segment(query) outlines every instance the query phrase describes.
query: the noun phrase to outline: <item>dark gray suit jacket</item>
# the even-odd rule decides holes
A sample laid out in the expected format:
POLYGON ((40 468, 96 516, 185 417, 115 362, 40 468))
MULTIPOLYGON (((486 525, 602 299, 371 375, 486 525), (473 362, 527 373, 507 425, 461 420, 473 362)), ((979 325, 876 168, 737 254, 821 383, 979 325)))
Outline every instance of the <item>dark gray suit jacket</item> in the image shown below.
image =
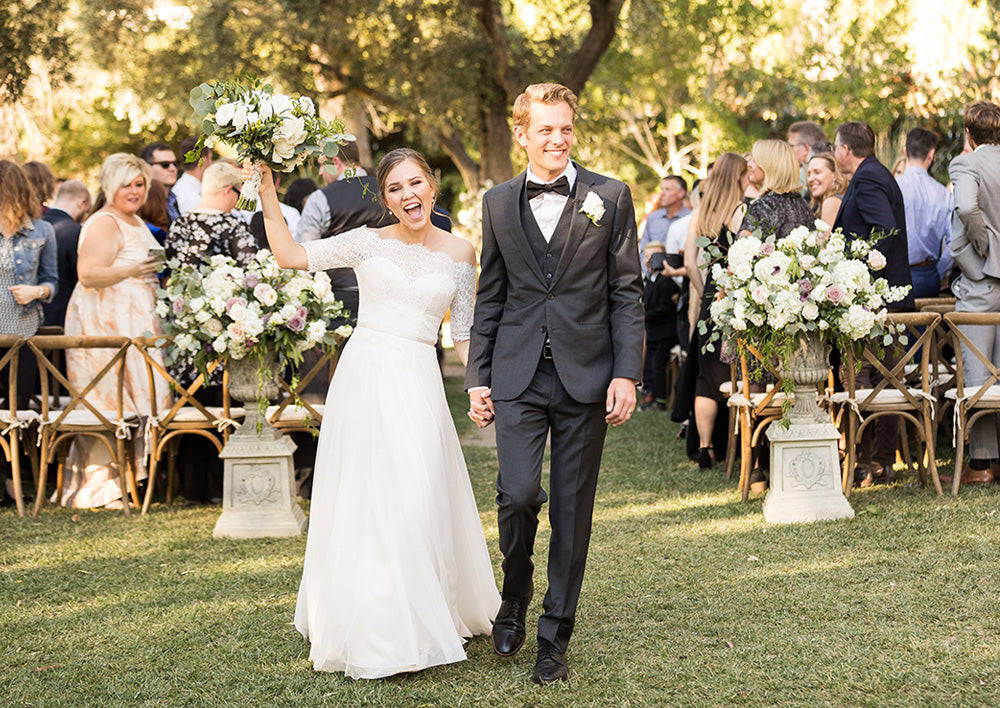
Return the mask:
POLYGON ((955 207, 952 222, 953 237, 951 243, 951 252, 965 279, 972 281, 982 280, 986 276, 1000 279, 1000 145, 986 144, 969 154, 957 156, 949 165, 949 174, 954 185, 955 207))
POLYGON ((638 381, 641 377, 644 328, 641 273, 637 246, 634 207, 627 185, 578 167, 577 179, 571 202, 572 217, 567 238, 552 280, 546 279, 528 241, 520 215, 526 172, 491 190, 484 196, 481 268, 465 387, 489 386, 494 400, 515 400, 533 379, 546 338, 550 340, 554 365, 565 390, 581 404, 604 401, 611 378, 622 377, 638 381), (605 212, 596 225, 580 210, 589 193, 600 196, 605 212))

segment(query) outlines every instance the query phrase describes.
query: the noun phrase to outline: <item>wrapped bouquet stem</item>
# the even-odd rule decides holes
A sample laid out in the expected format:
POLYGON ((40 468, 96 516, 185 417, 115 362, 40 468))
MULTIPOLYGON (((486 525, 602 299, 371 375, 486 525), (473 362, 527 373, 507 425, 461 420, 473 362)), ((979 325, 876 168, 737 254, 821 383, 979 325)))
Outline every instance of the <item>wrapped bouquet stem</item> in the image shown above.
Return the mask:
MULTIPOLYGON (((343 124, 339 119, 328 121, 318 116, 315 105, 309 97, 274 93, 273 87, 251 76, 247 81, 220 81, 202 84, 192 89, 189 101, 203 132, 196 146, 185 156, 188 161, 198 160, 203 148, 223 143, 232 146, 241 162, 248 160, 255 166, 265 165, 278 172, 291 172, 311 157, 337 155, 341 144, 355 139, 345 132, 343 124)), ((256 207, 261 172, 255 169, 254 177, 244 183, 237 208, 252 210, 256 207)))

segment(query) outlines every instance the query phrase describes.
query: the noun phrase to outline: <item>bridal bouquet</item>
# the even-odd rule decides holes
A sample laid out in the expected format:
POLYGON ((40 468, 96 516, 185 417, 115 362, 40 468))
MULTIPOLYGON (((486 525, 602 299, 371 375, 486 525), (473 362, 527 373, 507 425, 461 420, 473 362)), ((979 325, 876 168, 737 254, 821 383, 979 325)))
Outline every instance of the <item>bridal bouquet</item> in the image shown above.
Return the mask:
MULTIPOLYGON (((785 238, 763 237, 758 233, 737 239, 726 254, 703 238, 699 242, 713 261, 712 274, 718 288, 717 299, 711 304, 710 313, 715 326, 706 348, 714 348, 716 340, 731 341, 744 340, 753 344, 769 359, 785 360, 804 333, 817 333, 843 352, 849 347, 862 347, 865 340, 878 339, 885 346, 891 346, 896 330, 888 323, 886 305, 904 299, 910 286, 890 287, 885 279, 874 275, 886 265, 885 256, 873 247, 878 240, 853 239, 849 245, 840 230, 832 231, 823 221, 817 221, 813 230, 799 226, 785 238)), ((703 320, 698 326, 703 335, 708 329, 703 320)))
MULTIPOLYGON (((202 84, 191 90, 189 101, 203 132, 196 146, 185 156, 188 161, 198 160, 203 147, 212 147, 221 142, 234 147, 241 162, 248 159, 256 166, 265 165, 276 171, 291 172, 311 156, 324 155, 331 158, 337 155, 340 145, 355 138, 346 133, 341 120, 327 121, 318 116, 313 101, 307 97, 274 93, 273 87, 251 76, 248 83, 237 81, 221 81, 202 84)), ((243 186, 238 209, 254 209, 257 199, 261 175, 255 170, 254 177, 243 186)))
POLYGON ((331 348, 337 344, 339 337, 350 335, 350 328, 345 326, 334 332, 328 332, 327 322, 342 315, 341 303, 334 298, 329 277, 322 271, 312 274, 279 268, 270 251, 261 249, 246 268, 240 268, 232 258, 221 255, 212 256, 208 263, 199 266, 171 264, 172 274, 162 290, 156 310, 166 334, 174 335, 174 347, 167 355, 167 364, 179 359, 192 360, 198 371, 207 376, 207 364, 223 356, 238 360, 252 354, 260 360, 269 349, 276 349, 285 362, 297 366, 302 360, 302 352, 313 347, 331 348))

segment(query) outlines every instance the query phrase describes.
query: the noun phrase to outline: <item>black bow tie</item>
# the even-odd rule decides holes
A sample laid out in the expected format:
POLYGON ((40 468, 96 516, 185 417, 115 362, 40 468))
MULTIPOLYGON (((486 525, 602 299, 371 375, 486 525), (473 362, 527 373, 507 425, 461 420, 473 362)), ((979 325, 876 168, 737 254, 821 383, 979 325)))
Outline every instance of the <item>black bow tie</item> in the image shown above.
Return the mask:
POLYGON ((527 197, 529 201, 534 198, 544 193, 553 193, 568 197, 570 193, 570 185, 567 177, 564 175, 554 181, 549 183, 543 184, 531 181, 527 181, 526 188, 527 197))

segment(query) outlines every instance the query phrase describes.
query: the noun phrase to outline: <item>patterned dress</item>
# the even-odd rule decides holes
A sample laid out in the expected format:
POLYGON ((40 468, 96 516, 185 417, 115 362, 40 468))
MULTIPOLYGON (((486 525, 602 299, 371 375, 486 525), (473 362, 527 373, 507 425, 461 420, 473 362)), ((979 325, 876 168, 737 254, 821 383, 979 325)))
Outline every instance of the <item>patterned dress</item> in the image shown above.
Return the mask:
MULTIPOLYGON (((104 288, 90 288, 78 283, 68 304, 65 329, 66 335, 85 336, 139 336, 145 333, 160 334, 161 330, 155 311, 157 281, 155 273, 140 277, 130 277, 104 288)), ((62 503, 66 506, 87 508, 103 506, 121 496, 116 468, 109 458, 107 448, 97 440, 81 436, 74 440, 67 461, 62 503)), ((145 260, 149 249, 158 244, 145 224, 131 224, 105 210, 91 217, 84 225, 79 237, 78 250, 83 248, 91 226, 98 220, 115 219, 121 234, 120 248, 112 263, 114 267, 129 265, 145 260)), ((124 378, 124 412, 146 415, 151 411, 151 394, 144 360, 138 351, 130 350, 126 358, 124 378)), ((66 353, 67 377, 76 388, 82 388, 105 366, 112 354, 107 350, 69 349, 66 353)), ((114 411, 116 407, 116 381, 113 375, 104 377, 99 385, 89 392, 87 398, 97 409, 114 411)), ((143 435, 132 430, 138 467, 137 478, 145 478, 143 435)), ((157 389, 157 410, 169 408, 172 399, 164 381, 157 389)), ((162 361, 163 355, 153 352, 162 361)))

